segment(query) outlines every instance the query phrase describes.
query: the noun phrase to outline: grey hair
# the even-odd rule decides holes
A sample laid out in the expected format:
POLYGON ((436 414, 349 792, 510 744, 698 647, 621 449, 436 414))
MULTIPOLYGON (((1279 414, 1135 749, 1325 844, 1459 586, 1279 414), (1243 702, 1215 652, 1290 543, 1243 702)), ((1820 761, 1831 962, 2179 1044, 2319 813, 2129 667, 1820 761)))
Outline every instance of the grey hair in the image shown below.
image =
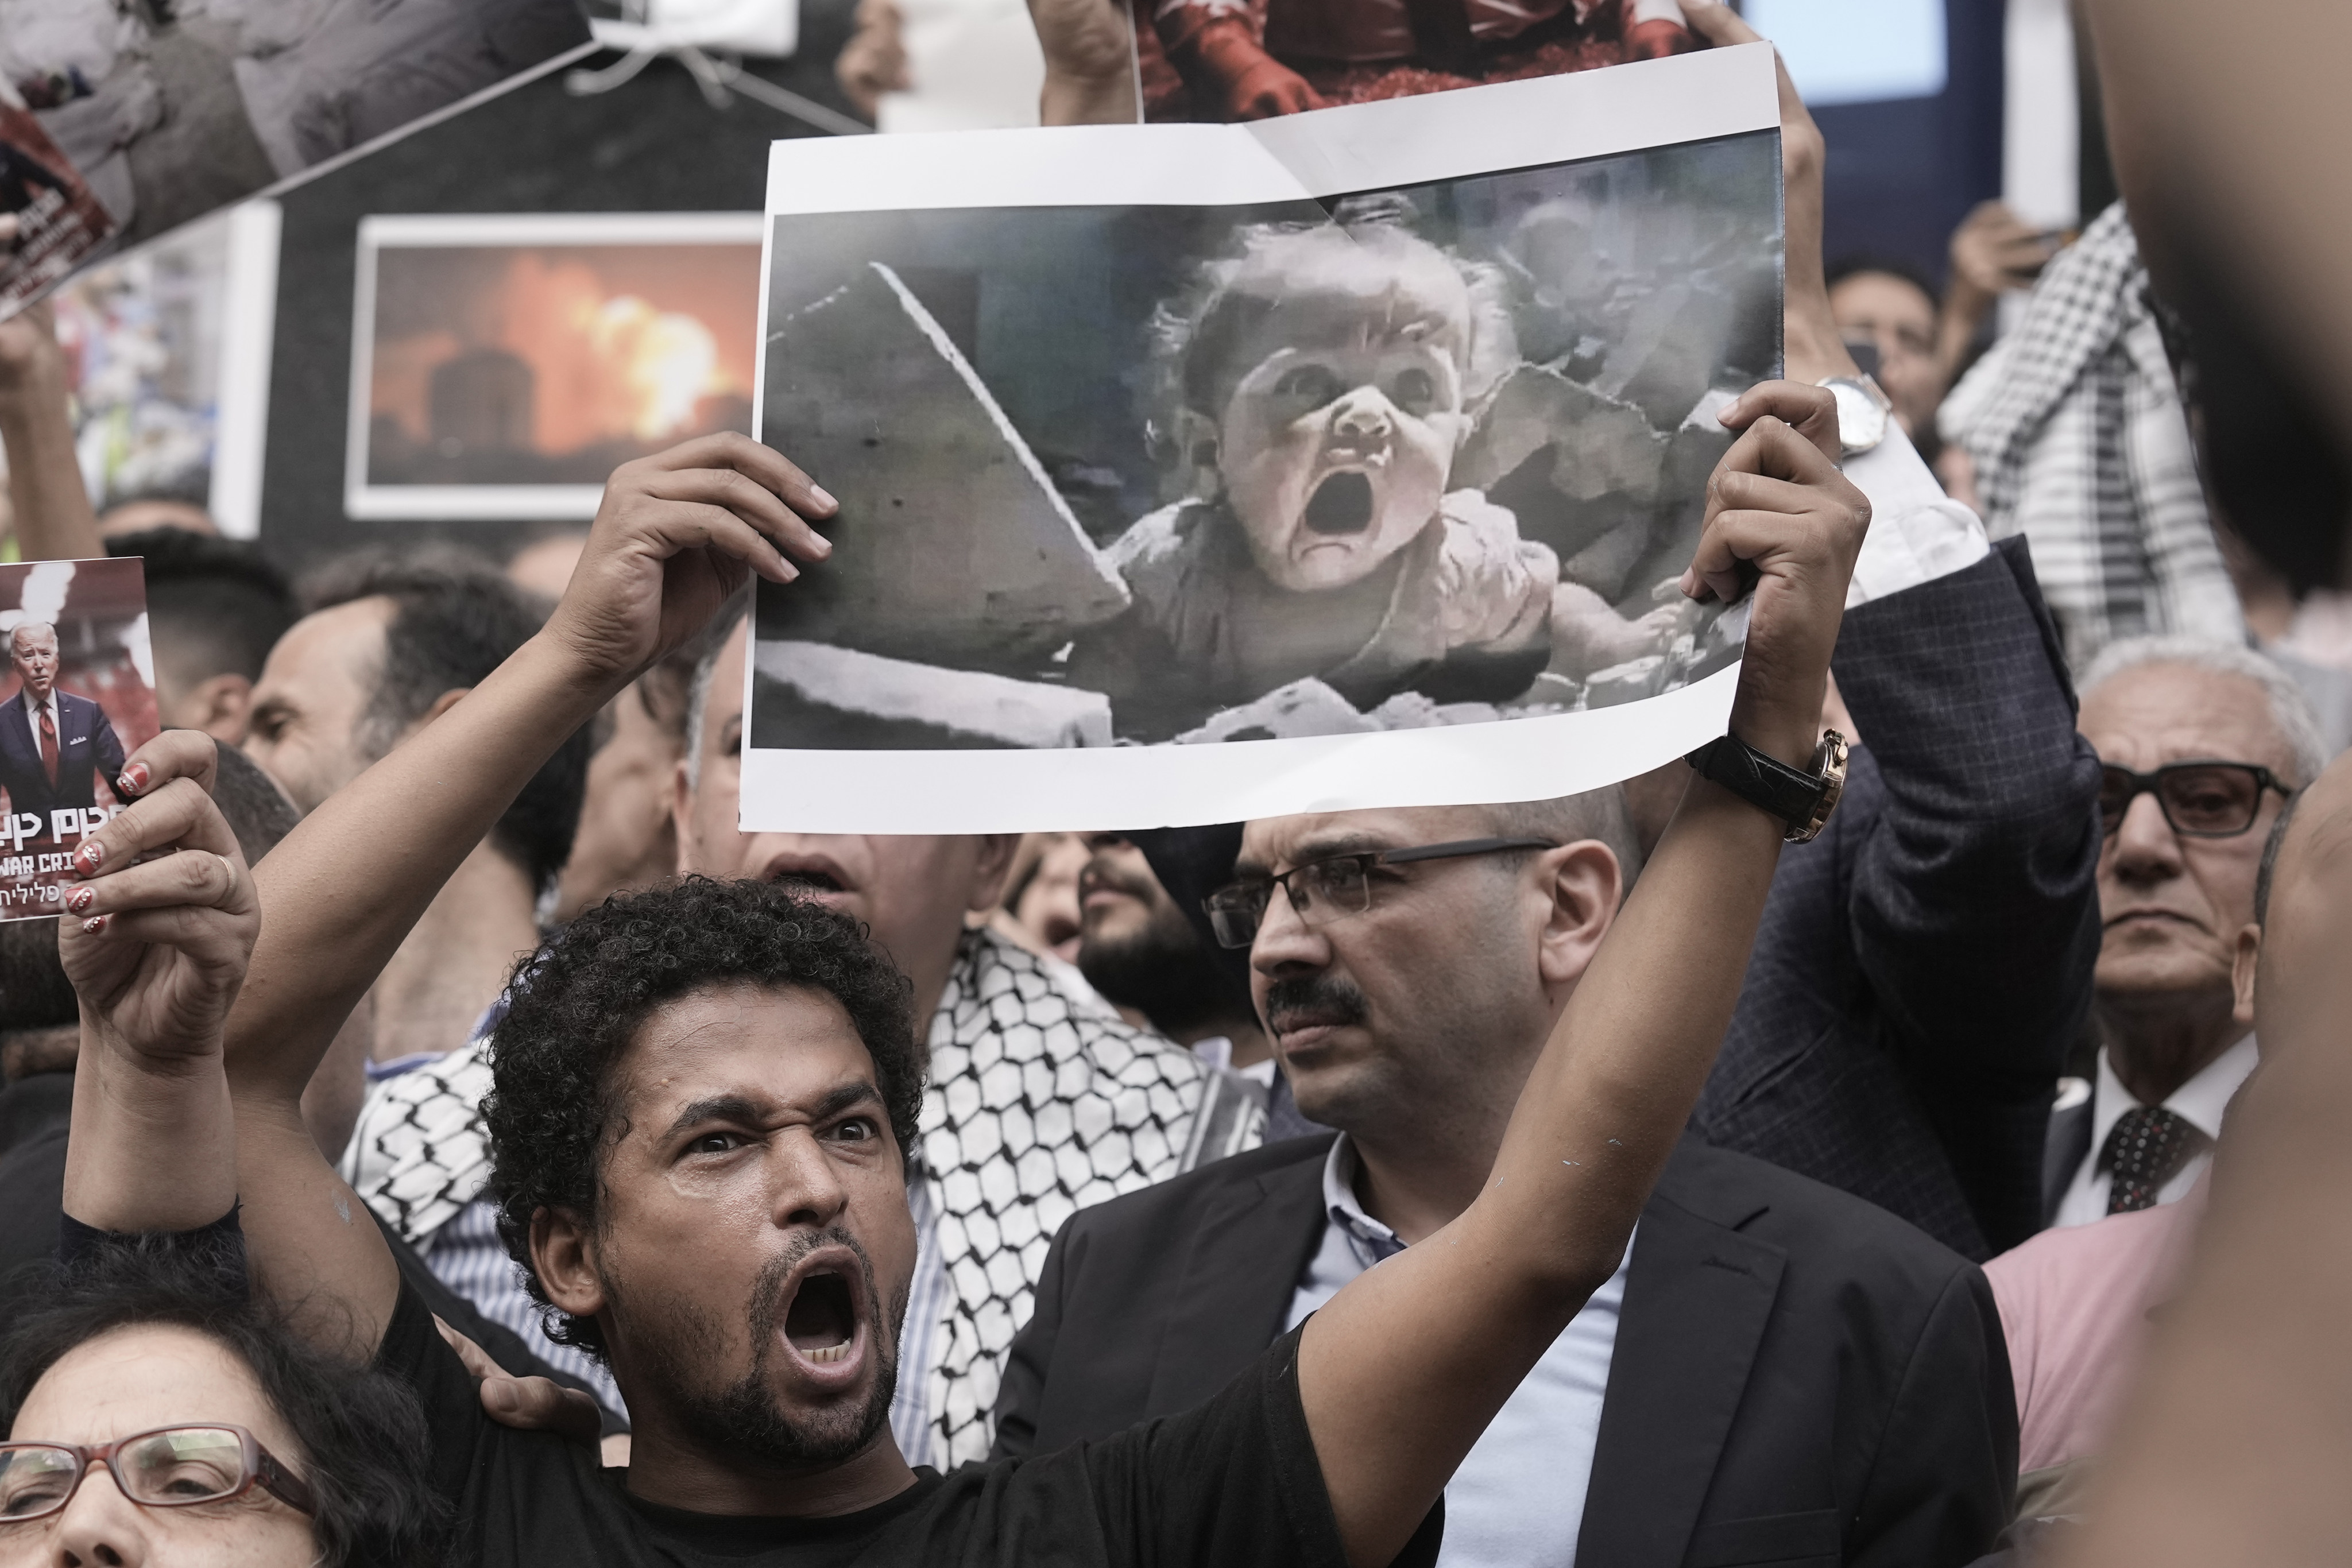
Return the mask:
POLYGON ((2254 650, 2240 644, 2191 635, 2167 634, 2126 638, 2108 644, 2092 662, 2080 681, 2080 693, 2086 700, 2096 689, 2124 673, 2150 664, 2173 664, 2247 680, 2264 691, 2273 726, 2296 776, 2289 782, 2297 787, 2307 784, 2327 765, 2328 754, 2316 713, 2308 696, 2280 664, 2254 650))
POLYGON ((748 595, 739 594, 725 604, 704 632, 705 647, 694 668, 687 697, 685 751, 688 795, 699 794, 702 749, 705 733, 705 713, 717 667, 737 625, 745 619, 751 603, 748 595))
POLYGON ((8 644, 12 653, 15 649, 16 637, 26 631, 37 629, 48 631, 52 643, 61 643, 61 638, 54 622, 29 619, 18 622, 8 633, 8 644))
POLYGON ((1556 799, 1487 806, 1484 810, 1496 836, 1541 838, 1558 844, 1596 840, 1612 852, 1621 865, 1622 892, 1630 890, 1642 867, 1643 856, 1621 787, 1614 785, 1556 799))

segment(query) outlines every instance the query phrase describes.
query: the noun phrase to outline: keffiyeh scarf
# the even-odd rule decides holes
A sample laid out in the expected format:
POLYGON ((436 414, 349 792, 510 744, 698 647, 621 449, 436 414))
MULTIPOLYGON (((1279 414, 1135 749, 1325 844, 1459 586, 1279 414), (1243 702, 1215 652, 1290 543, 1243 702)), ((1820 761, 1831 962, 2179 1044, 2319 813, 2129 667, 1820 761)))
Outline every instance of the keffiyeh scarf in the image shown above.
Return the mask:
POLYGON ((929 1176, 917 1206, 923 1234, 901 1347, 900 1392, 891 1424, 909 1461, 948 1468, 988 1455, 1001 1371, 1014 1333, 1026 1322, 1051 1240, 1075 1210, 1148 1186, 1262 1141, 1265 1122, 1260 1095, 1236 1076, 1211 1068, 1181 1047, 1129 1024, 1066 968, 985 931, 967 933, 932 1024, 930 1077, 920 1118, 920 1148, 929 1176))

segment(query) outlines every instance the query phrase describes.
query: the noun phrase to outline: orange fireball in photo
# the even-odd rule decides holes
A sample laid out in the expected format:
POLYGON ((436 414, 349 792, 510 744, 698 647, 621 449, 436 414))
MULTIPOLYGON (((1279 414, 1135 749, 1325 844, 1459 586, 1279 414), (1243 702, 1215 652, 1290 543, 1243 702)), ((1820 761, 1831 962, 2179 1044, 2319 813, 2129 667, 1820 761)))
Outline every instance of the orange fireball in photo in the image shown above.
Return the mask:
POLYGON ((697 434, 748 427, 755 343, 759 254, 756 244, 545 245, 384 248, 378 260, 374 341, 369 376, 371 476, 377 483, 513 484, 597 482, 614 465, 697 434))

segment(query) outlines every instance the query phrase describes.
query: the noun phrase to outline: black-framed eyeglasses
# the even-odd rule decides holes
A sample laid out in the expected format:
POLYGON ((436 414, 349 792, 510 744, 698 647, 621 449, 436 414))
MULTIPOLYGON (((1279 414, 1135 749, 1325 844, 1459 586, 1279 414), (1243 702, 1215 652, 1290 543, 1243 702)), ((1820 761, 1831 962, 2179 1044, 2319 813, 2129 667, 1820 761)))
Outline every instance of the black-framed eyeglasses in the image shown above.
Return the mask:
POLYGON ((1301 921, 1314 925, 1368 911, 1371 904, 1371 871, 1374 866, 1470 857, 1517 850, 1550 849, 1558 846, 1545 839, 1487 837, 1413 847, 1340 853, 1307 862, 1281 873, 1236 881, 1208 894, 1202 902, 1219 944, 1230 949, 1252 946, 1275 888, 1280 885, 1301 921))
POLYGON ((236 1425, 211 1424, 157 1428, 92 1446, 39 1442, 0 1442, 0 1527, 51 1516, 66 1508, 92 1464, 103 1461, 123 1497, 147 1508, 187 1507, 226 1500, 244 1494, 257 1484, 301 1513, 316 1514, 312 1490, 263 1447, 249 1430, 236 1425))
POLYGON ((2172 831, 2184 837, 2223 838, 2243 834, 2255 824, 2265 790, 2290 797, 2294 791, 2267 768, 2252 763, 2199 759, 2172 763, 2145 773, 2111 764, 2104 766, 2099 804, 2103 831, 2107 837, 2117 833, 2135 800, 2142 793, 2154 794, 2172 831))

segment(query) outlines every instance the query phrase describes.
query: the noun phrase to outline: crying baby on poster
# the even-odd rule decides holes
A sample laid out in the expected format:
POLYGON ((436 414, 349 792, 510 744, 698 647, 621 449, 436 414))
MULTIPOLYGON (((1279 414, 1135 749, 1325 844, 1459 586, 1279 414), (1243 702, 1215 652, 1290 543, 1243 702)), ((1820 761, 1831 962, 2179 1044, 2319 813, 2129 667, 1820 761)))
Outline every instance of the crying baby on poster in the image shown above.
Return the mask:
POLYGON ((1628 621, 1589 588, 1561 580, 1559 559, 1547 545, 1522 538, 1511 512, 1448 482, 1481 400, 1519 362, 1501 277, 1494 267, 1456 258, 1382 212, 1323 226, 1270 225, 1244 233, 1239 256, 1205 268, 1192 294, 1163 309, 1156 325, 1162 388, 1156 434, 1194 475, 1192 496, 1138 521, 1108 551, 1135 599, 1130 614, 1078 644, 1072 680, 1114 696, 1125 728, 1167 735, 1199 720, 1202 705, 1235 706, 1313 675, 1366 711, 1406 688, 1442 701, 1502 701, 1548 669, 1577 676, 1660 649, 1682 625, 1673 608, 1628 621), (1181 705, 1162 716, 1148 711, 1169 670, 1181 672, 1181 705))

